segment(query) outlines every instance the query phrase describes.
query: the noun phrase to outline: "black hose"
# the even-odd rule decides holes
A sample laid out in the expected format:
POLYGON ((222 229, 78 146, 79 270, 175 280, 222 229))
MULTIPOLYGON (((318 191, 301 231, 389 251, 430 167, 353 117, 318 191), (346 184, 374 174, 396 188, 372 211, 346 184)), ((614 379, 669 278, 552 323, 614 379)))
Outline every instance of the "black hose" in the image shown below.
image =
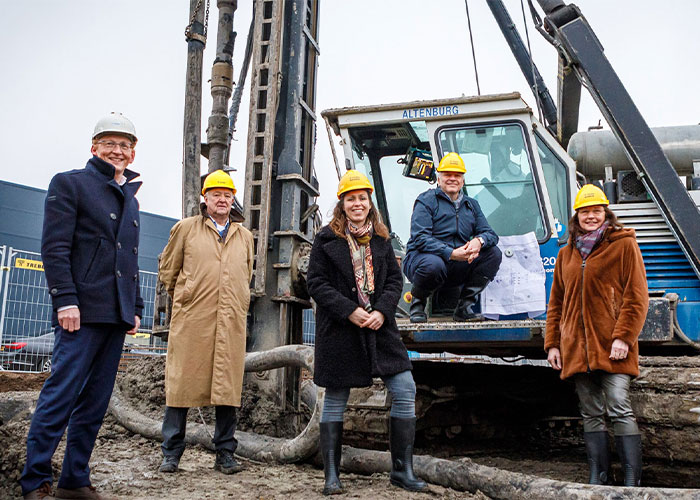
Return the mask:
POLYGON ((677 317, 678 316, 674 315, 673 326, 673 330, 675 335, 681 340, 696 350, 700 351, 700 343, 695 342, 692 340, 683 332, 678 323, 677 317))

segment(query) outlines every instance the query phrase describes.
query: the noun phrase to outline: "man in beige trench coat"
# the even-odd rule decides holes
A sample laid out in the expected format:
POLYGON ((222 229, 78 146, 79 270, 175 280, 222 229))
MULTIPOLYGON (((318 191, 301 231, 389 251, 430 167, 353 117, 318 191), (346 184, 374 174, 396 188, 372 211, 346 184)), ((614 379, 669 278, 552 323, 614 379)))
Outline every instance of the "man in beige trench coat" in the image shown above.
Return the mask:
POLYGON ((253 267, 253 238, 251 232, 229 218, 236 190, 232 179, 226 172, 219 170, 207 175, 202 192, 204 199, 202 214, 179 221, 173 228, 160 260, 159 275, 173 301, 165 375, 166 407, 162 429, 164 440, 162 446, 164 457, 160 472, 176 472, 183 451, 188 407, 216 406, 216 425, 213 440, 216 450, 215 469, 227 474, 238 472, 242 466, 233 458, 237 443, 234 437, 236 422, 236 407, 240 406, 245 353, 246 317, 250 300, 249 286, 253 267))

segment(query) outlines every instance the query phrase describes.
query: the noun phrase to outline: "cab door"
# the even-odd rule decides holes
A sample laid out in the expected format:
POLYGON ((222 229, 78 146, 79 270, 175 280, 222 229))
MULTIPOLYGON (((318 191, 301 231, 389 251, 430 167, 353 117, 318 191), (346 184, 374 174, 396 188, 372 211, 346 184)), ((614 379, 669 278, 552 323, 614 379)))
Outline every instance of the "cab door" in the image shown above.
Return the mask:
POLYGON ((535 142, 532 119, 527 112, 500 117, 474 118, 463 117, 458 120, 428 121, 428 134, 436 162, 448 152, 459 153, 466 165, 465 186, 468 196, 477 200, 494 231, 501 236, 519 235, 534 232, 540 245, 545 244, 557 231, 547 188, 535 142))

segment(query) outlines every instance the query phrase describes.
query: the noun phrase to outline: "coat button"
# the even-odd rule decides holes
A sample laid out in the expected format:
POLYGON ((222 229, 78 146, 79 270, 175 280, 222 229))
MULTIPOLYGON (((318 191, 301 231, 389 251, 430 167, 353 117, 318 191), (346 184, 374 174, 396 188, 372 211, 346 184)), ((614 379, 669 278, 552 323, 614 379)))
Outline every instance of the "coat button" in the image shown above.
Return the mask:
POLYGON ((133 223, 135 227, 138 227, 139 226, 139 222, 137 220, 133 220, 133 223))
POLYGON ((136 256, 138 253, 138 247, 134 247, 133 250, 133 252, 136 256))
POLYGON ((116 275, 119 279, 122 275, 120 271, 121 270, 117 270, 116 273, 116 275))
POLYGON ((52 295, 56 295, 58 293, 58 289, 56 288, 52 288, 50 291, 50 292, 52 295))
POLYGON ((352 287, 352 292, 356 292, 356 287, 352 287))
POLYGON ((114 213, 110 213, 110 217, 112 220, 116 220, 117 219, 117 215, 114 213))
POLYGON ((117 242, 117 249, 121 249, 122 247, 121 243, 119 242, 117 242))
POLYGON ((135 281, 138 281, 138 274, 135 274, 133 277, 134 282, 135 281))

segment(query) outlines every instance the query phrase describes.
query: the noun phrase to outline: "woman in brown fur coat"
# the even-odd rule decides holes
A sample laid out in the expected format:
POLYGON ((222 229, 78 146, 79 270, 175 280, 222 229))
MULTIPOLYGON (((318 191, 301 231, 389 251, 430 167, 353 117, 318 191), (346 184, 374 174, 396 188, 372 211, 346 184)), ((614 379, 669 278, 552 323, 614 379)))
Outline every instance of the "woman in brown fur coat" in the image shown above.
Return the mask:
POLYGON ((561 372, 562 379, 572 378, 575 382, 584 426, 584 437, 590 470, 590 484, 609 484, 608 435, 605 422, 606 412, 612 421, 617 450, 622 462, 625 486, 639 486, 641 475, 641 436, 630 404, 629 389, 632 378, 639 375, 637 338, 644 324, 648 307, 648 291, 643 260, 632 228, 623 228, 609 207, 609 203, 603 191, 593 185, 586 185, 578 192, 574 205, 575 212, 569 222, 570 240, 560 251, 556 263, 547 316, 545 347, 550 365, 561 372))

